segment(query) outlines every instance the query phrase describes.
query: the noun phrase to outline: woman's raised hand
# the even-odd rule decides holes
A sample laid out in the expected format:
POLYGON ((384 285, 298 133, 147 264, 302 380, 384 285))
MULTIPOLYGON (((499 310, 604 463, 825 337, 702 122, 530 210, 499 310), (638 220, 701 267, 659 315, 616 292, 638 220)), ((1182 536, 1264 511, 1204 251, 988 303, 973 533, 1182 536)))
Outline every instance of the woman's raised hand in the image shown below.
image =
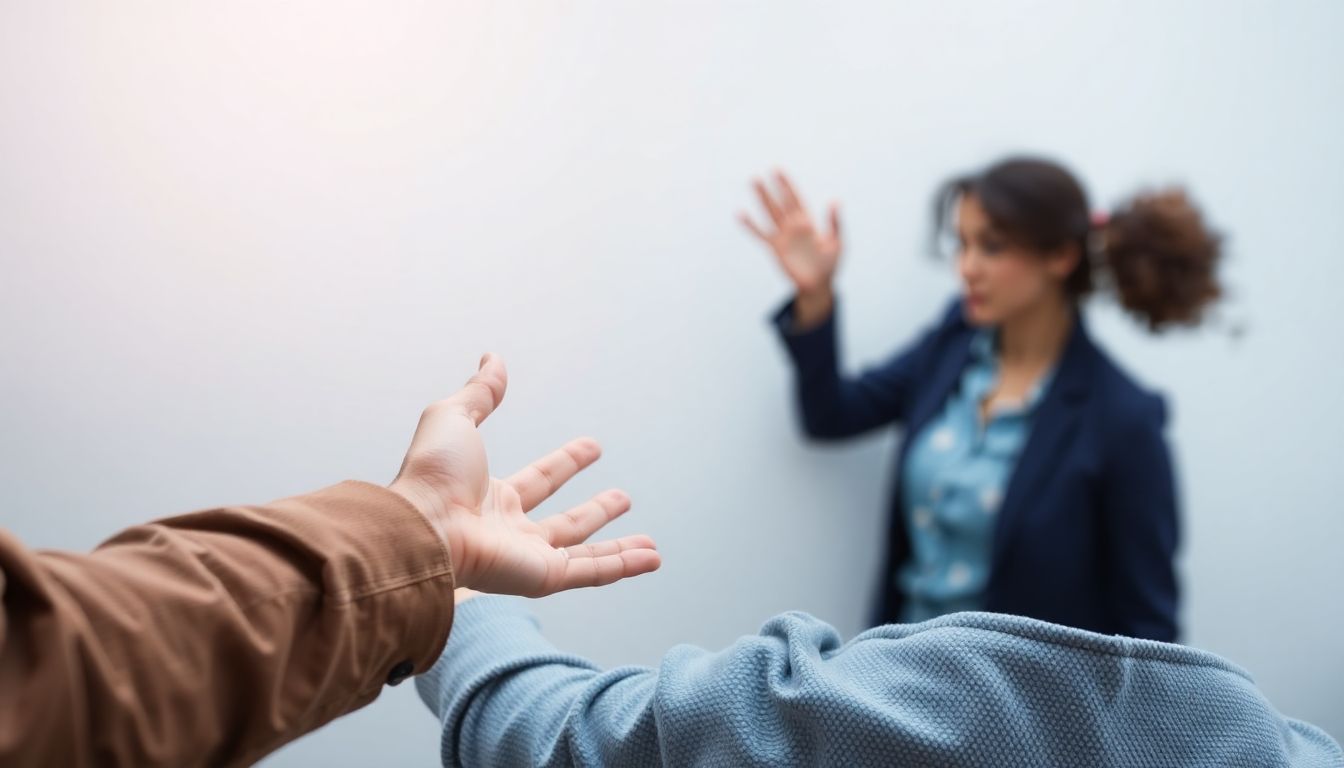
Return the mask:
POLYGON ((832 282, 837 269, 842 245, 837 204, 829 206, 828 226, 824 231, 816 225, 790 180, 782 171, 775 174, 776 190, 772 191, 763 180, 757 179, 752 184, 769 218, 769 223, 762 228, 745 210, 739 216, 744 226, 769 247, 784 272, 797 290, 800 312, 804 304, 829 311, 832 293, 832 282))

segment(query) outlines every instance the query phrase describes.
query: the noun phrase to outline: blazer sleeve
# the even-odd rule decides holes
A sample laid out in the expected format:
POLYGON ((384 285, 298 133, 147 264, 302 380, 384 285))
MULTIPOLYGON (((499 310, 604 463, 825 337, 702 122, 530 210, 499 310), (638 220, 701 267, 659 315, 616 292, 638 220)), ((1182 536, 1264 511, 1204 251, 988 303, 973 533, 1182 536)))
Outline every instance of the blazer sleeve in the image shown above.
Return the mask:
POLYGON ((1147 395, 1141 406, 1110 429, 1109 449, 1102 476, 1101 513, 1104 565, 1104 585, 1116 633, 1173 643, 1178 637, 1178 588, 1174 562, 1179 536, 1176 491, 1171 456, 1164 436, 1165 406, 1160 397, 1147 395))
POLYGON ((321 491, 260 506, 221 508, 176 517, 126 530, 88 554, 33 551, 0 530, 0 590, 5 608, 0 623, 0 764, 7 766, 146 766, 249 765, 285 743, 373 700, 384 685, 429 668, 444 646, 453 616, 453 577, 447 548, 425 519, 399 495, 379 486, 350 481, 321 491))
POLYGON ((954 304, 939 328, 925 334, 918 342, 900 351, 888 360, 853 377, 842 375, 839 365, 836 310, 819 326, 797 333, 792 328, 793 304, 791 300, 773 315, 772 321, 787 350, 795 371, 796 396, 803 428, 808 436, 818 439, 846 438, 905 419, 933 350, 941 334, 960 312, 954 304))

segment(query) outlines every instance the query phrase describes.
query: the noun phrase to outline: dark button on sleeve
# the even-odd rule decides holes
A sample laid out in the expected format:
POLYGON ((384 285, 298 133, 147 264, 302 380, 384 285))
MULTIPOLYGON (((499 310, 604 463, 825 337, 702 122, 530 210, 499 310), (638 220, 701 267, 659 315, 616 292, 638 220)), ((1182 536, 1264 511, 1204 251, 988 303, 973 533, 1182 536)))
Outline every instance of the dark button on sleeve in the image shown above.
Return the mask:
POLYGON ((387 685, 392 686, 396 686, 411 676, 414 670, 414 664, 410 659, 406 659, 393 666, 388 675, 386 681, 387 685))

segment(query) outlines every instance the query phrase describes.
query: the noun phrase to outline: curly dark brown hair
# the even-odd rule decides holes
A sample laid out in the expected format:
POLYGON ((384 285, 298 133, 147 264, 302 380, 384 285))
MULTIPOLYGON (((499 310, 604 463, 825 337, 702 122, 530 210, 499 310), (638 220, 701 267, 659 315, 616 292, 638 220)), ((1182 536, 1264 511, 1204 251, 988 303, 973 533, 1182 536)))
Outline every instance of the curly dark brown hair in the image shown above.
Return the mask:
POLYGON ((1111 215, 1100 231, 1106 265, 1122 306, 1145 320, 1153 331, 1174 324, 1195 325, 1201 320, 1203 309, 1221 296, 1221 288, 1216 278, 1216 268, 1221 254, 1221 237, 1207 228, 1199 211, 1183 190, 1174 188, 1136 196, 1111 215))
POLYGON ((1223 294, 1216 273, 1221 256, 1222 237, 1207 226, 1202 215, 1186 193, 1178 188, 1139 193, 1099 221, 1094 221, 1085 191, 1074 175, 1057 163, 1037 158, 1014 157, 998 162, 981 172, 951 179, 937 191, 934 208, 935 239, 952 225, 957 200, 964 195, 974 195, 998 230, 1042 252, 1075 243, 1082 258, 1064 283, 1064 290, 1077 301, 1095 291, 1097 271, 1117 295, 1121 305, 1155 332, 1174 325, 1197 325, 1203 318, 1204 310, 1223 294))

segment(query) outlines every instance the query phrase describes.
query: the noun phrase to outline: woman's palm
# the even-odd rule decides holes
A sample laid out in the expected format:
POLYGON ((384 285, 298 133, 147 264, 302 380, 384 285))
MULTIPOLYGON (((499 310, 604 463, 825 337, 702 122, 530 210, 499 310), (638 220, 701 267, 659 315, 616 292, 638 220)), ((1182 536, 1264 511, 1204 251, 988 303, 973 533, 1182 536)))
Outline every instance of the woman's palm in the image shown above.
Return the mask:
POLYGON ((760 227, 746 212, 739 216, 744 225, 770 248, 783 270, 800 294, 812 293, 829 287, 837 269, 842 246, 837 206, 830 207, 828 232, 818 228, 786 175, 780 172, 777 177, 778 192, 773 193, 759 180, 754 183, 755 190, 770 220, 770 226, 760 227))
POLYGON ((768 242, 781 267, 800 292, 809 292, 821 289, 829 285, 837 268, 840 250, 840 240, 836 234, 819 232, 806 212, 801 211, 789 216, 769 238, 768 242))

